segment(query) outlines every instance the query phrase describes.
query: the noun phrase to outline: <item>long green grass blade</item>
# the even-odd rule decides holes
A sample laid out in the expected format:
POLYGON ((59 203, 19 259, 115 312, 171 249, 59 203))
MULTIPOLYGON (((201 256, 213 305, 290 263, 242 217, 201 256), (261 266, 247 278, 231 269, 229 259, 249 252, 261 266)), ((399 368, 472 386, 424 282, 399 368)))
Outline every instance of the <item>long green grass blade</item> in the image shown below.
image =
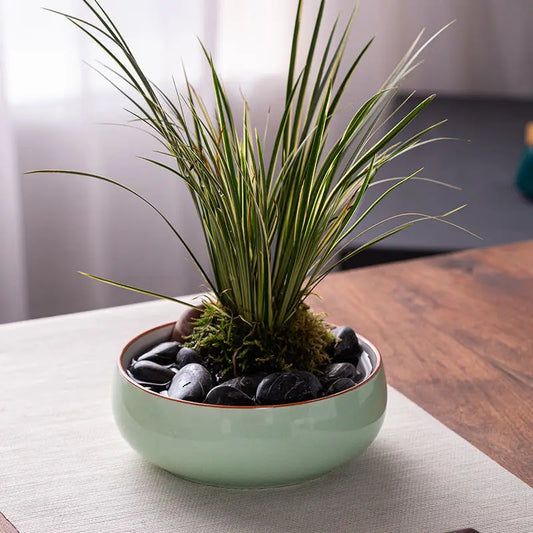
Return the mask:
POLYGON ((76 171, 71 171, 52 169, 42 169, 44 170, 39 170, 27 172, 28 175, 35 174, 43 174, 48 173, 74 175, 91 178, 106 182, 116 186, 128 192, 138 198, 150 207, 159 215, 180 241, 199 270, 209 287, 215 290, 215 287, 207 274, 186 242, 165 215, 154 205, 148 200, 132 189, 116 181, 106 177, 91 173, 76 171))
POLYGON ((82 271, 77 272, 82 275, 97 281, 117 287, 125 289, 145 295, 161 299, 167 300, 196 309, 197 307, 189 302, 151 291, 143 289, 128 285, 105 278, 93 275, 87 273, 82 271))
MULTIPOLYGON (((381 178, 381 173, 393 159, 440 138, 427 138, 440 123, 416 130, 404 139, 399 138, 433 100, 431 95, 409 111, 404 110, 408 97, 389 113, 389 108, 404 78, 420 64, 420 55, 439 33, 424 42, 420 33, 380 89, 363 103, 341 127, 331 127, 354 76, 372 41, 350 58, 348 45, 356 10, 340 28, 336 20, 331 27, 323 30, 327 3, 320 0, 307 42, 303 44, 304 1, 297 1, 283 106, 271 143, 267 143, 267 124, 262 140, 254 126, 245 97, 238 120, 212 57, 200 42, 209 70, 214 111, 210 110, 184 73, 183 95, 172 78, 174 93, 168 94, 151 82, 117 26, 98 0, 82 0, 91 20, 59 12, 91 39, 107 54, 112 66, 104 65, 103 77, 128 100, 133 123, 142 126, 164 146, 157 153, 172 158, 161 161, 152 157, 141 158, 185 182, 200 220, 212 272, 209 277, 174 225, 151 202, 123 184, 109 178, 85 172, 43 171, 78 175, 108 182, 135 195, 155 211, 178 238, 216 296, 219 307, 248 323, 274 330, 291 320, 301 303, 339 261, 337 253, 349 243, 386 223, 400 219, 403 223, 378 235, 353 251, 354 255, 415 223, 430 219, 442 221, 455 211, 436 217, 415 213, 393 214, 384 221, 365 227, 370 213, 407 180, 420 180, 443 185, 439 180, 413 175, 402 178, 381 178), (388 187, 380 194, 370 193, 379 184, 388 187), (305 64, 298 65, 301 45, 305 64)), ((88 276, 110 284, 172 301, 176 299, 95 276, 88 276)), ((448 219, 445 224, 465 230, 448 219)))

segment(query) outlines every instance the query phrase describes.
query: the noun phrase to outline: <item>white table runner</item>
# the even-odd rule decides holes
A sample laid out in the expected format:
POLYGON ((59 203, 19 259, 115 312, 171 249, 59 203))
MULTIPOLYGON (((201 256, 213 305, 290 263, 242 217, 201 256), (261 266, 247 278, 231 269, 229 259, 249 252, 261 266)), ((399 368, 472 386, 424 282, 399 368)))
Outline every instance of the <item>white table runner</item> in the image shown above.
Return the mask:
POLYGON ((231 490, 204 486, 182 480, 144 462, 119 436, 112 418, 110 403, 110 376, 120 349, 132 336, 155 325, 174 320, 180 309, 168 302, 154 302, 130 306, 0 326, 0 510, 22 533, 133 532, 225 532, 238 533, 289 532, 438 533, 471 526, 483 533, 531 533, 533 529, 532 489, 392 388, 386 422, 375 443, 363 456, 322 478, 293 487, 261 490, 231 490))

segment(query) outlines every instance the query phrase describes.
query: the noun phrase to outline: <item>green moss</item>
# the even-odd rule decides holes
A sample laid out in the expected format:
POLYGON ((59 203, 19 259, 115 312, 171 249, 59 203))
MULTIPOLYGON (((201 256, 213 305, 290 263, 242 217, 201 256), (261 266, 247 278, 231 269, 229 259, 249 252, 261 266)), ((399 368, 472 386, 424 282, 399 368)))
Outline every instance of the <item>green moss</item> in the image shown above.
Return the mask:
POLYGON ((321 316, 315 314, 303 303, 290 320, 275 331, 267 331, 263 326, 246 322, 239 316, 235 316, 225 309, 207 302, 204 313, 195 323, 194 333, 187 339, 186 345, 195 349, 203 356, 210 371, 224 378, 264 371, 268 372, 292 370, 303 370, 318 373, 331 361, 326 351, 334 343, 334 337, 321 316))

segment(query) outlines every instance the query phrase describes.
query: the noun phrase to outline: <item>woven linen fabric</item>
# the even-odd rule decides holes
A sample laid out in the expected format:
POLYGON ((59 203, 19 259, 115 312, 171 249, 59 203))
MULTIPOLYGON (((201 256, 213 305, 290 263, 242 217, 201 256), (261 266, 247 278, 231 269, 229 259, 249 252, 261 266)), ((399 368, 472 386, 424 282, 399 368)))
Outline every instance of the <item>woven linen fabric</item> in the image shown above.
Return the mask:
POLYGON ((472 526, 482 533, 529 533, 533 532, 532 489, 392 388, 386 421, 374 444, 360 457, 321 478, 295 486, 276 489, 246 490, 216 488, 185 481, 143 461, 121 438, 112 418, 110 402, 110 379, 121 347, 133 336, 156 325, 174 320, 181 309, 168 302, 154 302, 0 326, 0 511, 23 533, 131 532, 252 533, 300 532, 439 533, 472 526))

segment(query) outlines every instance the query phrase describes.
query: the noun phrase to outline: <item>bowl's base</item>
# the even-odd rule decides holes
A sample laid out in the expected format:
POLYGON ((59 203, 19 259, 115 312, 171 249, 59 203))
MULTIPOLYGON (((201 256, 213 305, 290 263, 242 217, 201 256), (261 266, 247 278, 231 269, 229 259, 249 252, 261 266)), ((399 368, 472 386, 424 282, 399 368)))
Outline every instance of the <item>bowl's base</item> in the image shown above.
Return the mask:
POLYGON ((263 490, 287 487, 296 486, 315 481, 328 474, 341 468, 343 465, 337 466, 327 471, 296 479, 279 482, 274 481, 261 483, 260 481, 245 483, 218 482, 201 480, 175 473, 158 465, 154 465, 179 478, 194 483, 219 488, 242 490, 263 490))

